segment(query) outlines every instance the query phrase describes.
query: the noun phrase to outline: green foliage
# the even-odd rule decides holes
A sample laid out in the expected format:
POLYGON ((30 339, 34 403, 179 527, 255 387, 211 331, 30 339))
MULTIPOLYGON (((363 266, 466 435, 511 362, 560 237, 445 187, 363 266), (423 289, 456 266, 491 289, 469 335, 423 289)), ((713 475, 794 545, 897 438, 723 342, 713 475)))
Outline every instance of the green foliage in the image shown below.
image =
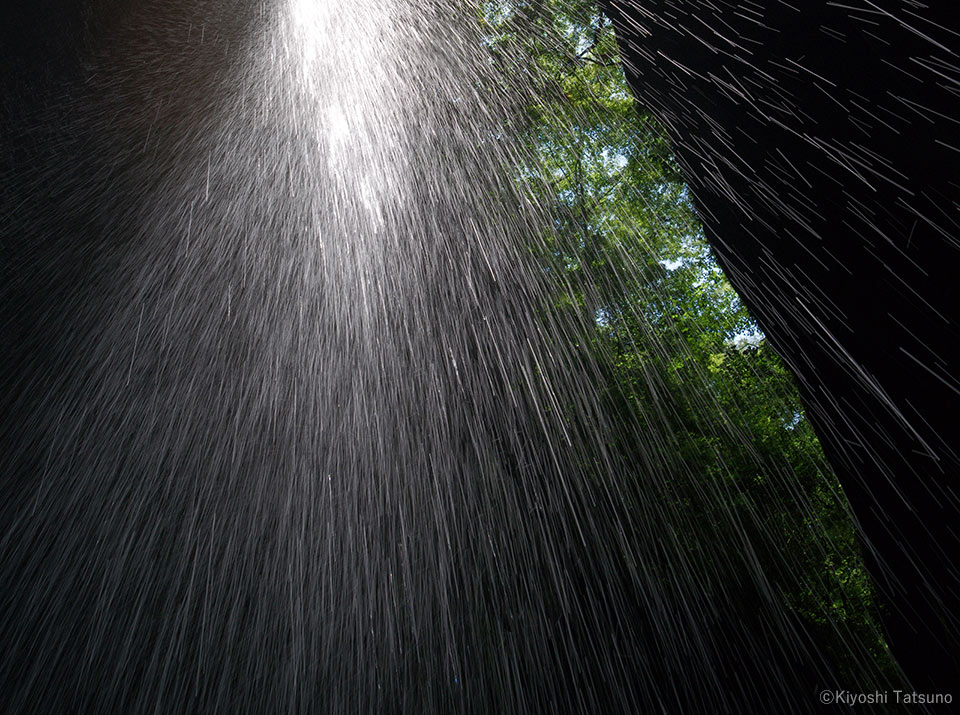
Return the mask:
MULTIPOLYGON (((549 207, 554 229, 536 250, 538 259, 557 287, 548 310, 577 313, 594 334, 586 346, 603 367, 603 409, 615 420, 669 425, 670 443, 662 447, 678 472, 724 483, 731 497, 722 506, 698 498, 691 480, 677 480, 674 496, 691 523, 723 525, 718 509, 742 511, 744 528, 776 533, 780 552, 756 554, 765 571, 784 569, 782 553, 791 553, 794 586, 779 597, 815 630, 819 628, 826 648, 844 657, 840 631, 861 641, 883 667, 890 667, 875 621, 871 585, 861 562, 845 500, 806 418, 790 374, 769 346, 713 258, 664 132, 654 119, 637 110, 626 85, 612 28, 591 1, 501 0, 482 4, 491 59, 530 101, 523 109, 522 137, 539 158, 540 171, 522 178, 538 192, 538 204, 549 207)), ((612 448, 627 454, 642 447, 614 435, 612 448)), ((637 464, 652 456, 636 453, 637 464)))

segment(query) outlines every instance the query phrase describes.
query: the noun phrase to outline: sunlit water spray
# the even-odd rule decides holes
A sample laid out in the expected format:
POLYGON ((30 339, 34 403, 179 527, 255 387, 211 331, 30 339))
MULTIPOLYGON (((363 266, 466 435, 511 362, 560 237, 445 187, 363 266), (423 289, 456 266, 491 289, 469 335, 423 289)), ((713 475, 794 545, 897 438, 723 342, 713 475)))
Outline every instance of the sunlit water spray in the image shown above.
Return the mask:
MULTIPOLYGON (((397 37, 400 26, 399 9, 392 3, 357 2, 341 6, 337 3, 296 0, 289 5, 289 15, 283 28, 293 63, 299 55, 301 64, 287 80, 294 82, 302 93, 300 112, 307 126, 313 121, 318 141, 325 142, 328 155, 327 171, 345 195, 359 196, 375 225, 382 221, 380 205, 383 198, 396 198, 402 165, 399 133, 404 130, 397 108, 410 89, 404 86, 398 62, 402 39, 397 37)), ((282 71, 293 68, 277 67, 282 71)))
MULTIPOLYGON (((131 35, 97 55, 54 156, 36 172, 57 178, 64 152, 78 163, 54 209, 17 209, 16 222, 69 256, 53 276, 32 277, 51 286, 56 309, 22 331, 39 356, 25 361, 16 396, 18 449, 2 455, 4 474, 13 474, 2 576, 20 583, 5 633, 13 706, 54 706, 66 690, 77 708, 319 712, 592 712, 685 707, 785 687, 798 660, 829 671, 798 639, 770 581, 785 575, 759 573, 751 543, 733 517, 699 525, 683 502, 724 503, 730 487, 687 472, 674 453, 666 420, 613 422, 599 404, 600 369, 582 349, 592 324, 551 311, 552 290, 528 248, 552 231, 547 212, 517 178, 529 157, 510 130, 517 104, 484 54, 480 26, 458 9, 432 3, 293 1, 247 13, 212 2, 187 11, 140 9, 121 27, 131 35), (751 616, 765 620, 767 637, 744 637, 724 580, 730 564, 750 576, 751 616), (646 445, 641 464, 613 449, 618 440, 646 445)), ((716 439, 742 438, 718 417, 716 439)))

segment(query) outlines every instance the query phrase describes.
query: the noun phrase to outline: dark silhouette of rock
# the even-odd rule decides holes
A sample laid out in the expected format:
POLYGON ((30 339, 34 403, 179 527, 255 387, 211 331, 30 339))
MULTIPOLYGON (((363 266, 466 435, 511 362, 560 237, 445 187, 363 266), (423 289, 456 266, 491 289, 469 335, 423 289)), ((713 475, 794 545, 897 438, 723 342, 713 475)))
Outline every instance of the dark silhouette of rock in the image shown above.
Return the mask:
POLYGON ((960 255, 958 148, 960 72, 955 7, 912 2, 784 3, 603 0, 602 6, 615 25, 628 78, 637 98, 668 130, 718 259, 761 326, 798 379, 808 412, 859 521, 871 570, 882 591, 882 617, 892 651, 915 684, 943 688, 958 681, 958 519, 960 395, 958 259, 960 255))

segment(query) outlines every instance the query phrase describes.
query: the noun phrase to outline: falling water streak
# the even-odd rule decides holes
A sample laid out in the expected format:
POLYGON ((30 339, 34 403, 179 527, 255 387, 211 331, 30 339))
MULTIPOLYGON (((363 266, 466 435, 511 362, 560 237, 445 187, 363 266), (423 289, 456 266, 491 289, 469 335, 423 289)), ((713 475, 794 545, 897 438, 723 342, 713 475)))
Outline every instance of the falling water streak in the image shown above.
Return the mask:
MULTIPOLYGON (((514 178, 516 167, 534 161, 509 133, 519 98, 503 91, 470 18, 443 3, 289 1, 252 10, 211 2, 197 4, 189 21, 168 10, 140 9, 125 22, 156 31, 155 38, 133 37, 96 57, 90 88, 71 99, 78 113, 61 138, 107 199, 75 181, 59 209, 69 215, 75 203, 100 209, 69 255, 81 261, 45 280, 57 286, 58 310, 25 332, 43 356, 24 373, 13 403, 24 419, 1 466, 23 490, 10 492, 2 576, 20 584, 3 629, 9 654, 3 675, 20 680, 9 704, 52 708, 65 690, 78 708, 375 712, 617 710, 702 706, 718 697, 730 708, 749 692, 774 692, 792 682, 791 662, 822 657, 806 651, 775 592, 784 574, 761 574, 751 541, 739 523, 693 524, 675 494, 718 505, 730 501, 729 487, 683 471, 663 412, 645 423, 612 423, 599 406, 597 365, 573 348, 595 326, 548 313, 552 290, 524 245, 549 231, 549 215, 514 178), (723 578, 731 565, 751 573, 768 638, 748 642, 726 616, 737 611, 723 578), (608 447, 620 438, 648 446, 640 466, 608 447), (141 84, 157 86, 156 106, 138 107, 127 98, 141 84), (727 650, 740 650, 733 662, 761 682, 737 683, 727 650)), ((66 218, 26 213, 13 218, 60 246, 66 218)), ((744 439, 720 414, 713 437, 744 439)))

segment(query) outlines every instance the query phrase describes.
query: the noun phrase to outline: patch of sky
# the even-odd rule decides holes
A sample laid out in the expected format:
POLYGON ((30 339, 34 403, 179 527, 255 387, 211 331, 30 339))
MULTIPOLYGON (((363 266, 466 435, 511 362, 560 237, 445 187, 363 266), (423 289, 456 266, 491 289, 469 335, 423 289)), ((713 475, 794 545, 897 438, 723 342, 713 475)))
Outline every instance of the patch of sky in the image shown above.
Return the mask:
POLYGON ((730 346, 741 351, 758 348, 765 339, 765 336, 756 324, 752 323, 745 329, 735 334, 727 343, 730 346))
POLYGON ((483 3, 482 10, 484 19, 488 24, 495 25, 502 23, 509 18, 513 11, 511 4, 502 0, 496 1, 483 3))
POLYGON ((792 417, 785 421, 783 428, 790 431, 794 430, 800 423, 804 418, 803 412, 798 411, 793 413, 792 417))
POLYGON ((602 150, 601 155, 605 168, 608 172, 612 171, 616 173, 626 167, 629 162, 629 160, 624 151, 607 146, 602 150))
POLYGON ((675 258, 673 259, 662 259, 658 262, 668 271, 673 271, 684 266, 687 262, 683 259, 679 258, 675 258))

